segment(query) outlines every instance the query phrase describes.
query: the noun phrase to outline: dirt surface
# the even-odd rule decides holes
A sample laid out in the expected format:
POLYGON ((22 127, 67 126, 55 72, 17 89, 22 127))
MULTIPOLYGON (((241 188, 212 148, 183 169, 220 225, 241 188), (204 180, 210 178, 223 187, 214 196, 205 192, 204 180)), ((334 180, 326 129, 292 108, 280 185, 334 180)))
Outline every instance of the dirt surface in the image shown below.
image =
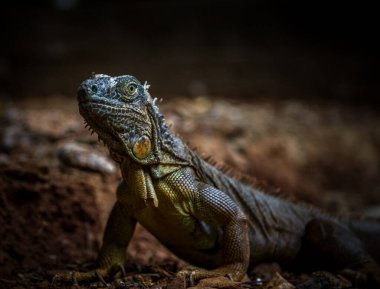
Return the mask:
MULTIPOLYGON (((50 288, 51 276, 58 270, 83 270, 92 266, 101 243, 102 232, 109 212, 115 199, 115 190, 121 178, 117 167, 108 157, 106 149, 97 143, 97 137, 85 130, 75 99, 53 96, 49 98, 2 103, 0 129, 0 288, 50 288)), ((380 116, 368 108, 343 107, 331 104, 310 104, 291 100, 272 103, 252 103, 236 104, 225 100, 200 97, 191 99, 179 97, 163 102, 161 106, 168 121, 181 136, 200 152, 250 176, 265 180, 269 191, 301 201, 309 202, 339 216, 360 215, 380 217, 380 130, 380 116)), ((134 288, 184 288, 188 285, 185 280, 173 278, 175 271, 186 263, 174 256, 142 227, 138 227, 128 250, 127 278, 124 283, 113 283, 115 287, 134 288)), ((242 283, 235 283, 222 278, 202 281, 198 286, 210 288, 294 288, 294 284, 301 288, 330 288, 316 287, 315 283, 336 282, 343 288, 351 288, 352 284, 339 275, 315 272, 290 273, 276 264, 259 264, 242 283)), ((63 288, 67 285, 55 284, 55 288, 63 288)))

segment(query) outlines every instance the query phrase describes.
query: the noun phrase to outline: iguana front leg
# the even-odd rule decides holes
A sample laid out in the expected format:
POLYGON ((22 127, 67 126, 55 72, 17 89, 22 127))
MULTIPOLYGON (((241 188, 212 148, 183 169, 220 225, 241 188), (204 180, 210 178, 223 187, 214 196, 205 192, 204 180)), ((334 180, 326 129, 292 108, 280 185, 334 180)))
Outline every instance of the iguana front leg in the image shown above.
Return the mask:
POLYGON ((223 231, 221 243, 221 267, 211 270, 207 270, 193 266, 189 266, 182 269, 178 274, 187 276, 194 280, 212 277, 227 276, 232 280, 239 281, 243 278, 248 268, 250 252, 248 234, 248 227, 246 218, 238 206, 224 193, 209 185, 198 182, 197 187, 198 191, 191 200, 194 204, 192 213, 195 218, 202 220, 214 226, 221 227, 223 231))
POLYGON ((104 281, 103 277, 111 277, 121 270, 123 271, 126 258, 126 248, 133 234, 135 228, 136 222, 128 213, 125 207, 121 203, 117 201, 112 210, 109 218, 106 227, 103 239, 103 244, 99 254, 97 262, 98 262, 99 268, 95 270, 87 272, 65 272, 59 273, 54 276, 54 282, 87 282, 100 279, 103 283, 104 281))

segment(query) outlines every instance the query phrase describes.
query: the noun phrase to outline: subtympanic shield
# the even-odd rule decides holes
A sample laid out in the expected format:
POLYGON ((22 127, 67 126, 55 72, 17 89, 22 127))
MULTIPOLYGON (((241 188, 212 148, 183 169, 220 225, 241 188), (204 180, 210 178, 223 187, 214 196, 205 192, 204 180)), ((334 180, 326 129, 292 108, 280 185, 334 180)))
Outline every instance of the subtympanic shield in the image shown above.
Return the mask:
POLYGON ((144 135, 140 137, 139 137, 133 146, 133 153, 136 157, 140 159, 144 159, 149 156, 149 155, 151 152, 151 142, 148 136, 144 135))

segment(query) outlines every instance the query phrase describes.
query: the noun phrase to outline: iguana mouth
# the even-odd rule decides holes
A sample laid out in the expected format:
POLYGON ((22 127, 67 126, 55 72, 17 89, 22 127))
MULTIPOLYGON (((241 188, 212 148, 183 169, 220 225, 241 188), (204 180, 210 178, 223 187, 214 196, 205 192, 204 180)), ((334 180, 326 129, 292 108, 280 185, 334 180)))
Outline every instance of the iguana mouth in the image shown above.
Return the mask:
POLYGON ((144 111, 141 111, 135 108, 131 107, 125 105, 121 106, 115 103, 111 103, 105 100, 98 99, 94 100, 95 99, 90 99, 88 100, 84 100, 80 102, 80 105, 81 109, 85 110, 102 109, 104 115, 106 115, 106 113, 111 113, 114 115, 118 115, 131 120, 138 120, 140 119, 135 116, 139 115, 145 118, 146 115, 145 115, 144 111))
POLYGON ((80 107, 86 110, 89 106, 90 109, 95 107, 99 108, 103 108, 113 113, 117 113, 129 115, 133 112, 142 116, 146 116, 145 115, 144 111, 140 111, 139 109, 134 108, 134 107, 120 101, 116 100, 89 94, 86 88, 80 88, 77 93, 77 96, 80 107))
POLYGON ((123 109, 121 108, 128 109, 126 108, 130 108, 125 105, 121 104, 121 102, 118 102, 114 100, 110 100, 110 99, 104 97, 90 96, 87 93, 86 96, 82 96, 87 92, 83 92, 83 90, 79 90, 81 91, 78 91, 78 100, 79 104, 84 105, 88 104, 91 105, 99 105, 116 109, 118 108, 123 109))

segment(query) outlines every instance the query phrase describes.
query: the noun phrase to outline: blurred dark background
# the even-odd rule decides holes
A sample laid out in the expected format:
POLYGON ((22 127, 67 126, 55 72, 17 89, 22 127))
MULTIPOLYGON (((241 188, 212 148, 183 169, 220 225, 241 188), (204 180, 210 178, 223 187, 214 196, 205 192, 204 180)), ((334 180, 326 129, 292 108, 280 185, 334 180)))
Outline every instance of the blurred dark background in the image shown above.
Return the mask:
POLYGON ((152 93, 161 97, 206 95, 246 99, 267 99, 300 98, 310 100, 330 100, 348 104, 362 104, 371 106, 379 103, 379 19, 375 5, 364 2, 332 1, 283 1, 279 0, 259 1, 201 1, 197 0, 171 1, 148 1, 53 0, 49 1, 8 1, 3 4, 1 16, 2 34, 0 62, 1 98, 59 95, 73 96, 79 83, 93 72, 115 75, 122 74, 134 74, 142 81, 148 80, 152 85, 152 93))

